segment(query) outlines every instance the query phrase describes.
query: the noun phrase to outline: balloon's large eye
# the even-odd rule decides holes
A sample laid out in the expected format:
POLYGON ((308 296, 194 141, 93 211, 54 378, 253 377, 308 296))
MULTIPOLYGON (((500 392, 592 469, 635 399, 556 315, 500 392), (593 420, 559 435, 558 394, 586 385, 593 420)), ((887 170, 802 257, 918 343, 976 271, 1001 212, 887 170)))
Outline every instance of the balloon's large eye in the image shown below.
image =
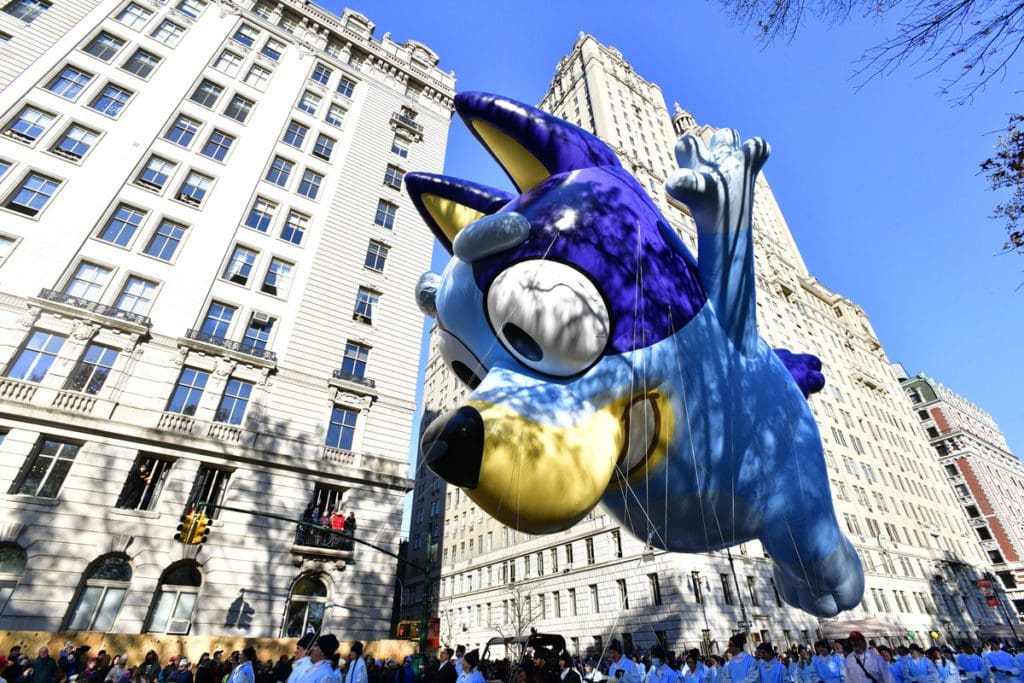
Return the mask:
POLYGON ((486 304, 488 318, 499 339, 508 351, 526 366, 543 373, 561 377, 574 375, 588 369, 602 354, 607 344, 610 328, 609 314, 603 298, 594 283, 578 269, 561 263, 537 259, 519 262, 496 276, 488 291, 486 304))
POLYGON ((476 388, 481 382, 487 371, 463 343, 457 338, 444 329, 439 330, 438 346, 441 356, 444 361, 463 384, 467 385, 471 390, 476 388))

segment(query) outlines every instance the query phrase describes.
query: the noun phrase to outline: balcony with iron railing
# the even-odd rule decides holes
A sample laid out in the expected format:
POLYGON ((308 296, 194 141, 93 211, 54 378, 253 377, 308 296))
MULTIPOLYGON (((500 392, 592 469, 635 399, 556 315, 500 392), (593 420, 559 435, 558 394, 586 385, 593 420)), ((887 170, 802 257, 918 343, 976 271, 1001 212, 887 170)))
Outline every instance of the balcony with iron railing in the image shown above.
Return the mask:
POLYGON ((293 551, 300 552, 304 549, 314 548, 333 551, 349 552, 353 550, 354 542, 351 534, 344 530, 337 530, 325 527, 312 528, 306 524, 298 524, 296 528, 294 546, 293 551))
POLYGON ((347 371, 342 368, 332 371, 332 377, 337 380, 358 384, 371 389, 375 389, 375 380, 371 378, 367 378, 361 375, 347 371))
POLYGON ((390 123, 394 126, 400 126, 404 128, 415 135, 418 139, 423 137, 424 127, 407 114, 400 112, 393 112, 391 116, 390 123))
POLYGON ((151 319, 147 316, 110 306, 55 290, 43 288, 37 298, 44 300, 76 308, 108 318, 147 328, 152 328, 151 319))
POLYGON ((189 329, 186 334, 187 339, 214 346, 230 351, 273 363, 277 362, 276 354, 272 351, 252 345, 203 332, 196 329, 189 329))

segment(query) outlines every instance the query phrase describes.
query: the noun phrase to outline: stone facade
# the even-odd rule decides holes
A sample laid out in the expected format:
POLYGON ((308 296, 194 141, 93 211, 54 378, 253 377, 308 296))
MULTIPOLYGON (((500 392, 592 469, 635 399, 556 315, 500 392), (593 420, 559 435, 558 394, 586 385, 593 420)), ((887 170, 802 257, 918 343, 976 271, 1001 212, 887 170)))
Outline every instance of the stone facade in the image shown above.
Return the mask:
POLYGON ((0 472, 0 628, 269 637, 294 634, 319 621, 347 636, 371 639, 387 635, 396 560, 381 551, 297 532, 296 522, 310 502, 355 513, 358 537, 396 553, 405 494, 422 321, 410 292, 431 259, 432 239, 400 185, 406 168, 442 170, 455 78, 438 68, 438 56, 423 44, 373 38, 374 24, 355 11, 336 16, 308 2, 102 0, 98 2, 14 0, 0 12, 0 30, 10 36, 0 53, 0 472), (218 510, 206 544, 188 547, 172 540, 185 507, 202 501, 279 516, 283 519, 218 510), (144 491, 133 491, 142 464, 151 477, 144 491))
MULTIPOLYGON (((915 637, 919 642, 973 638, 1000 627, 1001 616, 986 606, 971 579, 986 559, 929 451, 866 313, 850 300, 830 290, 810 275, 764 176, 760 177, 755 195, 754 228, 760 333, 772 345, 820 355, 824 363, 827 388, 810 399, 823 437, 837 515, 863 558, 868 583, 862 605, 834 620, 820 620, 780 604, 763 551, 756 542, 703 556, 662 553, 619 529, 599 507, 572 529, 554 535, 525 537, 485 516, 458 488, 446 487, 427 471, 419 473, 414 499, 411 547, 418 548, 431 527, 442 543, 434 613, 440 617, 442 641, 478 646, 494 635, 516 635, 533 628, 565 634, 573 652, 600 651, 612 637, 640 650, 660 640, 677 652, 687 647, 722 652, 728 635, 738 629, 751 632, 753 642, 767 639, 779 644, 811 641, 819 632, 835 636, 854 625, 875 636, 915 637)), ((677 106, 670 116, 659 87, 638 75, 618 51, 582 34, 571 52, 561 60, 541 107, 599 135, 648 191, 690 248, 696 253, 696 231, 688 214, 667 204, 663 186, 674 166, 673 149, 678 136, 687 132, 709 137, 712 131, 677 106)), ((427 415, 449 409, 464 397, 465 391, 432 349, 425 380, 424 398, 427 415)), ((422 583, 410 576, 403 601, 407 614, 417 614, 423 599, 422 583)), ((652 520, 652 533, 670 533, 652 520)))

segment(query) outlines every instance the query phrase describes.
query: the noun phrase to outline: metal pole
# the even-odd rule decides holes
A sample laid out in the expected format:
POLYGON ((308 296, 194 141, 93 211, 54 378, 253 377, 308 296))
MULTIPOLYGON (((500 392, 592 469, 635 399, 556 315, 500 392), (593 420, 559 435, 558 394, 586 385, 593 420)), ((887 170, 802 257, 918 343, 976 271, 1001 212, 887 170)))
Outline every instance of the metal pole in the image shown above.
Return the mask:
POLYGON ((425 547, 425 560, 422 568, 424 589, 422 610, 420 627, 419 648, 420 653, 425 656, 427 649, 429 616, 431 595, 431 573, 433 549, 433 522, 431 522, 428 528, 427 537, 425 547))
POLYGON ((731 551, 728 547, 726 550, 730 567, 737 593, 741 614, 741 623, 740 627, 744 636, 749 638, 750 630, 752 624, 748 621, 746 611, 735 568, 733 556, 731 555, 731 551))

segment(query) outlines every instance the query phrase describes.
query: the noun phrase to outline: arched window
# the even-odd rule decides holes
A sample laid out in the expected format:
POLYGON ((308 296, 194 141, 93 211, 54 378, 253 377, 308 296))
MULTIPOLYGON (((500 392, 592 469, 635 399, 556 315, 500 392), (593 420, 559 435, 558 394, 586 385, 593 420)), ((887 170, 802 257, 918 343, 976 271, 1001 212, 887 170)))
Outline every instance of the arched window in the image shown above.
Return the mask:
POLYGON ((309 576, 304 576, 299 578, 293 586, 289 600, 288 609, 284 627, 282 631, 282 637, 299 637, 311 629, 320 632, 327 600, 327 588, 321 579, 309 576))
POLYGON ((68 619, 66 628, 70 630, 84 630, 107 631, 112 629, 127 592, 132 576, 132 569, 124 556, 110 555, 102 558, 93 564, 86 574, 84 585, 80 591, 68 619))
POLYGON ((191 620, 202 583, 202 577, 197 566, 189 561, 171 566, 163 575, 151 612, 148 625, 145 630, 149 632, 187 634, 191 625, 191 620))
POLYGON ((0 613, 1 615, 16 585, 27 564, 27 557, 25 551, 13 544, 0 544, 0 613))

